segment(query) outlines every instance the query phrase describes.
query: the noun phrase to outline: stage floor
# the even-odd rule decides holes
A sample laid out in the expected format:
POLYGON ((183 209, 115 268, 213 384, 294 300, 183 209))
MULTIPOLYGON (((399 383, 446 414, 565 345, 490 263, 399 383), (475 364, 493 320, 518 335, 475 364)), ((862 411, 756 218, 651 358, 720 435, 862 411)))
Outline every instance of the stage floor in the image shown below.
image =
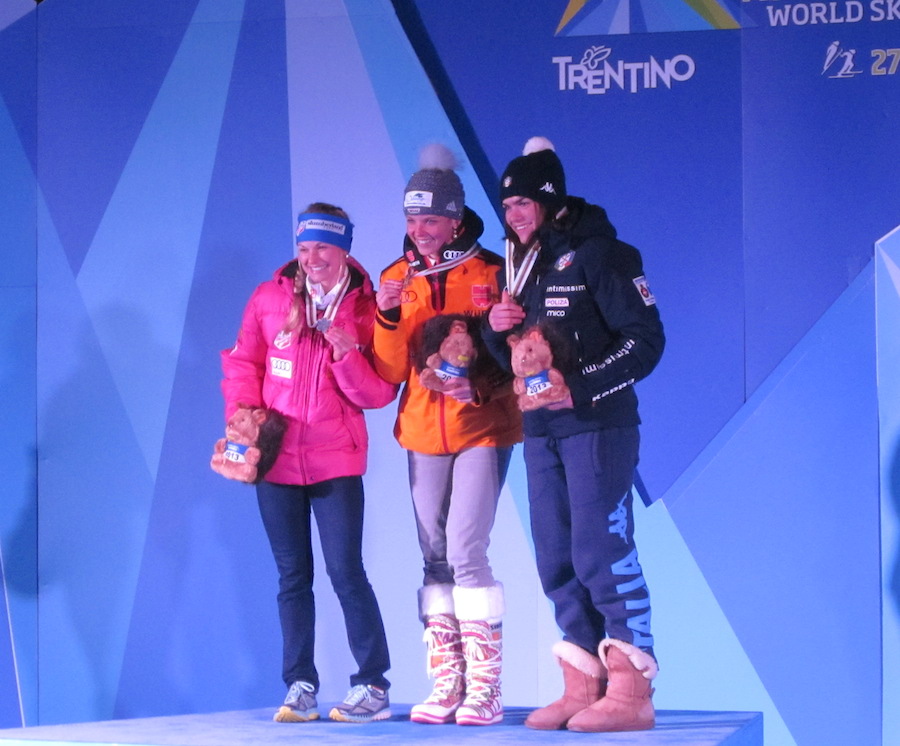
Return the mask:
POLYGON ((366 744, 427 743, 433 746, 458 746, 462 744, 492 744, 583 743, 702 746, 763 746, 763 718, 761 713, 741 712, 658 711, 655 730, 634 733, 586 734, 564 731, 542 732, 524 728, 523 721, 531 708, 507 708, 502 724, 485 727, 438 726, 409 723, 409 706, 392 705, 393 717, 387 721, 362 725, 332 722, 326 718, 309 723, 285 724, 272 722, 272 708, 217 713, 160 717, 9 729, 0 729, 0 746, 63 746, 71 744, 138 746, 250 746, 288 744, 366 744))

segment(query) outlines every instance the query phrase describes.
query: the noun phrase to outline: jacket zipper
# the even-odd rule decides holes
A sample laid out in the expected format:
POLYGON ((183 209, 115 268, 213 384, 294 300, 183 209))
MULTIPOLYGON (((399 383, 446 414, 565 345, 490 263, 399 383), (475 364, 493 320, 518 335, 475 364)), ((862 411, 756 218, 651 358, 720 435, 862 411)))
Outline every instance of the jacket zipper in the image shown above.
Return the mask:
POLYGON ((439 394, 440 398, 439 413, 439 423, 442 442, 445 453, 450 453, 449 443, 447 438, 445 410, 445 395, 439 394))
MULTIPOLYGON (((298 420, 301 445, 306 439, 306 431, 308 427, 310 403, 312 395, 316 393, 318 388, 317 382, 313 380, 313 374, 316 369, 316 361, 319 355, 319 347, 315 335, 311 335, 310 344, 310 354, 305 357, 305 367, 303 378, 294 382, 295 400, 302 415, 298 420)), ((309 475, 305 460, 308 454, 302 447, 297 450, 300 456, 298 464, 304 484, 308 481, 309 475)), ((298 332, 297 355, 299 364, 302 351, 298 332)))

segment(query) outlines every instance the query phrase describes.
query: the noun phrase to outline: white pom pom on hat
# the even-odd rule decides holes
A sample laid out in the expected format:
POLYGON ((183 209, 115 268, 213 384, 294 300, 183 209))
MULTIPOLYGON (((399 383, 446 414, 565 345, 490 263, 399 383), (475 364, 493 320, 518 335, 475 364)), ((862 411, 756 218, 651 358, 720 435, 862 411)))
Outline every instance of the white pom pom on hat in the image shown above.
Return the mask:
POLYGON ((564 206, 567 198, 564 169, 556 153, 553 143, 545 137, 535 135, 526 142, 522 155, 515 158, 508 164, 501 178, 500 189, 500 201, 515 196, 526 197, 542 204, 554 214, 564 206))
POLYGON ((458 219, 463 219, 465 204, 464 188, 455 170, 459 164, 453 153, 445 145, 433 143, 423 147, 419 154, 419 170, 411 176, 406 186, 404 197, 404 214, 409 215, 435 215, 458 219))
POLYGON ((533 153, 545 150, 555 151, 555 147, 551 141, 545 137, 541 136, 534 136, 527 141, 523 149, 523 155, 529 155, 533 153))
POLYGON ((454 171, 458 169, 459 163, 456 157, 445 145, 438 143, 432 143, 423 147, 420 152, 418 161, 419 169, 433 169, 450 170, 454 171))

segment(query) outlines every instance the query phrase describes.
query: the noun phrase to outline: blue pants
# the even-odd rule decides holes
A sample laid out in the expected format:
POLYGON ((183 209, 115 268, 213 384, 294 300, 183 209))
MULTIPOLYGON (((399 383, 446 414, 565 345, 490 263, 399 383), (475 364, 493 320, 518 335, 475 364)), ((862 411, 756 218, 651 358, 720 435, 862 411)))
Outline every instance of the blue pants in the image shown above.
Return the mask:
POLYGON ((650 632, 650 600, 634 544, 631 488, 638 457, 639 435, 637 426, 587 432, 560 438, 526 437, 524 446, 532 531, 540 580, 545 594, 554 603, 556 619, 566 640, 594 653, 604 636, 627 642, 652 653, 653 639, 650 632))
POLYGON ((314 662, 315 622, 315 603, 313 593, 313 561, 310 514, 314 512, 327 572, 343 612, 350 650, 360 670, 349 678, 351 685, 369 684, 388 689, 389 683, 383 674, 391 667, 380 609, 364 568, 361 554, 364 500, 361 477, 342 477, 306 486, 290 486, 262 482, 256 486, 260 511, 279 574, 278 606, 283 638, 283 678, 287 686, 298 680, 309 682, 319 689, 319 678, 314 662))

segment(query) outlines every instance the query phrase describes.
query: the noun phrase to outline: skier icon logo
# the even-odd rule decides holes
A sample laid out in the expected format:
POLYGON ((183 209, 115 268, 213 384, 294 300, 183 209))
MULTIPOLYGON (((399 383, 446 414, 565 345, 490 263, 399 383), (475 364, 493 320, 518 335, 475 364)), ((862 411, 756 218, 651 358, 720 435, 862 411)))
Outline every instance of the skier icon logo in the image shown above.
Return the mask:
POLYGON ((827 48, 821 74, 824 75, 830 71, 829 78, 851 78, 863 72, 862 70, 855 67, 855 61, 856 49, 844 49, 839 41, 834 41, 827 48))

